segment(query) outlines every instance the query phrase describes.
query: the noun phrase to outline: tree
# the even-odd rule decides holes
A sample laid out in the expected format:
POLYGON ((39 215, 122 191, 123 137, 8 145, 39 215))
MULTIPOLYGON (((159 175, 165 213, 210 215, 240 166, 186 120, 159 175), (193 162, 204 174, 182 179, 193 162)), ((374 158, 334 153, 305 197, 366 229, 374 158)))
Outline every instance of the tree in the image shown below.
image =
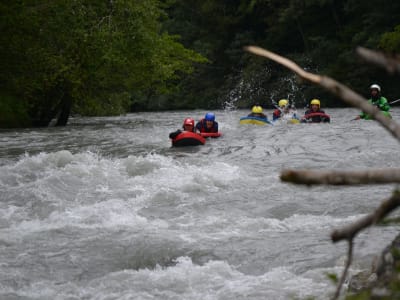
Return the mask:
POLYGON ((22 102, 32 124, 38 126, 47 126, 53 117, 58 116, 57 125, 66 125, 70 111, 86 115, 114 114, 128 111, 132 100, 131 94, 166 93, 172 89, 170 82, 183 74, 192 72, 194 62, 206 62, 205 58, 194 52, 183 47, 178 41, 178 37, 162 32, 161 20, 166 17, 159 0, 142 1, 118 0, 103 2, 93 1, 43 0, 18 2, 0 6, 2 36, 0 52, 2 72, 0 78, 3 83, 2 94, 22 102))

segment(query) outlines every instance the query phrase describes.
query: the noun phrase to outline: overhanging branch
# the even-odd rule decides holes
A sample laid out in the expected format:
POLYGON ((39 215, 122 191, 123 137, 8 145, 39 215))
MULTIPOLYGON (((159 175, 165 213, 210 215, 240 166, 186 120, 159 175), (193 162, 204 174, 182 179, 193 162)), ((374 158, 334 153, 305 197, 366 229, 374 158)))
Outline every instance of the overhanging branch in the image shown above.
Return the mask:
POLYGON ((357 47, 356 50, 357 54, 361 57, 367 61, 386 69, 387 72, 392 74, 398 72, 396 73, 400 73, 400 55, 395 55, 391 56, 362 47, 357 47))
POLYGON ((341 98, 345 103, 358 108, 370 115, 392 134, 395 137, 400 141, 400 125, 391 119, 386 117, 380 110, 373 105, 369 104, 367 100, 344 85, 328 77, 318 75, 305 71, 292 61, 286 58, 259 47, 253 46, 248 46, 244 49, 251 53, 271 59, 293 71, 303 79, 319 85, 341 98))
POLYGON ((328 185, 349 185, 372 184, 383 184, 400 183, 400 168, 395 168, 391 169, 370 169, 363 171, 336 171, 332 170, 328 171, 300 170, 282 170, 280 177, 282 181, 289 182, 296 184, 315 185, 325 184, 328 185))
POLYGON ((400 206, 400 191, 396 190, 393 194, 389 199, 384 200, 378 208, 372 213, 360 219, 354 223, 344 227, 340 229, 334 230, 331 235, 332 242, 337 242, 341 240, 350 240, 355 237, 358 232, 367 227, 371 225, 375 224, 379 222, 387 215, 396 208, 400 206))

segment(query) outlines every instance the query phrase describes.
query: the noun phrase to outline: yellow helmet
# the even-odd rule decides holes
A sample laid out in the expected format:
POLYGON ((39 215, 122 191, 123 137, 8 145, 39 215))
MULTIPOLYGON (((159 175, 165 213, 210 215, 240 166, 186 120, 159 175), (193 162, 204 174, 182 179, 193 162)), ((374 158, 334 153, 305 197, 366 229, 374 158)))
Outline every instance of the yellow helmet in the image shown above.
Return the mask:
POLYGON ((310 103, 312 105, 316 105, 320 106, 320 100, 318 99, 312 99, 310 103))
POLYGON ((263 110, 261 106, 253 106, 252 111, 252 113, 262 113, 263 110))
POLYGON ((288 100, 286 99, 281 99, 280 101, 279 99, 278 106, 282 108, 288 105, 288 100))

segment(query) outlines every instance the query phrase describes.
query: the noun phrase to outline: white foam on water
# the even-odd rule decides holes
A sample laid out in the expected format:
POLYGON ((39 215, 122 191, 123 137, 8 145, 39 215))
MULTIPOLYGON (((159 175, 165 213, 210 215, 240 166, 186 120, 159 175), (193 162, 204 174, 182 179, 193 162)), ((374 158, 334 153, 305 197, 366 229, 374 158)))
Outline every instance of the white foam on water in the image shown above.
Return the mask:
MULTIPOLYGON (((227 213, 221 213, 217 215, 205 216, 202 219, 194 220, 192 224, 186 223, 186 227, 209 228, 218 228, 222 230, 215 230, 215 234, 225 234, 234 236, 246 235, 245 232, 258 233, 281 233, 288 232, 295 233, 296 231, 307 232, 314 232, 316 227, 320 233, 324 231, 328 232, 333 229, 347 223, 351 223, 363 216, 363 215, 352 216, 341 218, 337 218, 329 216, 301 215, 294 215, 288 218, 281 220, 275 218, 255 217, 250 218, 245 216, 232 215, 227 213)), ((214 233, 208 233, 212 235, 214 233)))
POLYGON ((176 265, 164 268, 158 267, 152 270, 147 269, 139 270, 124 270, 111 273, 85 283, 84 285, 61 282, 55 285, 50 282, 34 282, 30 287, 25 287, 18 291, 19 296, 44 299, 63 299, 67 298, 108 299, 112 298, 123 299, 250 299, 285 299, 314 297, 314 299, 327 299, 333 294, 334 287, 327 278, 321 280, 321 273, 335 271, 330 269, 313 270, 313 272, 300 275, 294 274, 285 268, 276 268, 259 276, 246 275, 234 269, 223 261, 211 261, 201 266, 193 264, 189 257, 179 257, 176 261, 176 265))
POLYGON ((186 199, 192 193, 200 192, 217 193, 222 189, 228 188, 231 182, 240 179, 238 168, 221 162, 193 166, 185 162, 181 162, 170 157, 154 154, 149 154, 145 156, 131 156, 124 159, 112 159, 90 152, 74 154, 68 151, 61 151, 54 153, 42 153, 32 156, 26 155, 13 165, 1 167, 2 181, 2 188, 11 194, 3 199, 9 202, 15 197, 20 198, 18 205, 0 205, 0 214, 3 220, 9 221, 11 231, 19 232, 24 235, 34 232, 59 228, 71 225, 77 227, 88 228, 122 226, 140 227, 151 226, 166 226, 164 221, 159 220, 148 221, 145 217, 138 215, 137 211, 146 206, 149 201, 161 193, 169 193, 180 199, 186 199), (38 213, 32 213, 32 206, 40 206, 38 213))
MULTIPOLYGON (((203 111, 148 114, 129 116, 125 118, 84 119, 80 125, 61 131, 36 131, 16 137, 7 134, 5 147, 14 148, 11 154, 4 147, 0 149, 6 158, 0 158, 0 209, 1 285, 0 298, 61 299, 278 299, 329 298, 335 288, 325 273, 341 273, 347 252, 346 243, 332 244, 329 237, 332 230, 354 222, 375 208, 392 190, 391 186, 348 188, 317 187, 309 189, 280 182, 279 175, 282 168, 347 168, 351 162, 358 167, 386 167, 398 165, 400 157, 392 155, 399 146, 378 125, 371 123, 345 123, 350 117, 341 115, 343 110, 332 111, 333 124, 256 127, 238 125, 244 110, 217 113, 223 137, 209 141, 203 146, 191 149, 171 149, 167 133, 176 129, 175 121, 187 115, 204 115, 203 111), (18 158, 12 154, 28 152, 18 158)), ((399 230, 390 226, 365 230, 355 240, 355 256, 368 256, 378 253, 399 230)))

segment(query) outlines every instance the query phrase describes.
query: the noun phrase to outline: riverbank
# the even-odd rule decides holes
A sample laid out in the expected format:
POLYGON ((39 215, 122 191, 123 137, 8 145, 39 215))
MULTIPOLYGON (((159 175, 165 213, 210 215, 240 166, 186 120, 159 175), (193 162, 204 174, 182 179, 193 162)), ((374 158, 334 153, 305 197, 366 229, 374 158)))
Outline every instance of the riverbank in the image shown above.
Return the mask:
POLYGON ((351 278, 349 284, 348 299, 400 299, 400 233, 387 248, 384 249, 377 262, 371 269, 372 271, 361 272, 351 278))

